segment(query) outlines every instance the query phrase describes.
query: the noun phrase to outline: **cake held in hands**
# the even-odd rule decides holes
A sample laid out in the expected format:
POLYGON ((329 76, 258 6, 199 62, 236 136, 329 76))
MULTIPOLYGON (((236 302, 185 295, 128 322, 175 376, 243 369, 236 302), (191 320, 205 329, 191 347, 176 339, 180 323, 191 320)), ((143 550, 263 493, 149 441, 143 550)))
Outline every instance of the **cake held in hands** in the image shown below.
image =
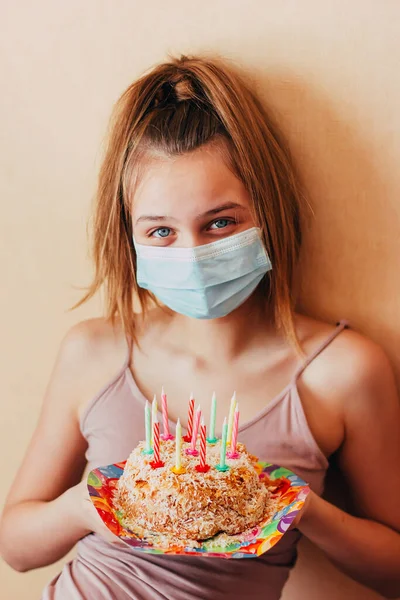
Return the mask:
POLYGON ((157 534, 172 541, 200 541, 222 533, 229 535, 239 534, 258 524, 265 517, 270 496, 268 489, 260 478, 256 467, 257 459, 248 453, 244 445, 239 443, 236 445, 237 459, 225 459, 229 469, 222 472, 215 467, 220 463, 221 440, 214 445, 207 445, 207 459, 210 469, 204 473, 197 471, 198 458, 187 454, 184 450, 191 446, 183 441, 182 452, 182 473, 178 474, 174 473, 175 457, 175 442, 171 440, 161 441, 160 454, 163 468, 153 468, 151 464, 153 457, 143 452, 146 443, 140 442, 132 452, 125 464, 124 472, 119 480, 115 493, 114 504, 121 512, 123 525, 143 538, 157 534))

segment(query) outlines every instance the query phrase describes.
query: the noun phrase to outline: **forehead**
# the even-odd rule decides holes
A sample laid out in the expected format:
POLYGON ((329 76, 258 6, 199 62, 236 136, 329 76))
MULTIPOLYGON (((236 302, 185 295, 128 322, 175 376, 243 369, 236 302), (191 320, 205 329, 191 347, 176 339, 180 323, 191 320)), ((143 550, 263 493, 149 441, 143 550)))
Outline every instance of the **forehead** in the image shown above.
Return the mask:
POLYGON ((165 214, 180 213, 193 209, 197 212, 208 209, 211 204, 223 199, 244 203, 248 201, 246 190, 243 184, 232 171, 228 165, 220 150, 214 147, 202 147, 194 152, 173 158, 155 157, 148 159, 143 167, 138 184, 134 192, 132 204, 132 214, 135 219, 143 212, 161 215, 165 214))

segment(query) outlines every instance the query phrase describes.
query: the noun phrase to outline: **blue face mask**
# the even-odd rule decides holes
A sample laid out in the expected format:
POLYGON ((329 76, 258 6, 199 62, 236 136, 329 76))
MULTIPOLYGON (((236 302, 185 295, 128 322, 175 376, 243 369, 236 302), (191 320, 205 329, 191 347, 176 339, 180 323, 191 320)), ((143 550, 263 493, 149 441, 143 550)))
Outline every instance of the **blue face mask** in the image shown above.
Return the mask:
POLYGON ((266 272, 273 268, 261 240, 259 228, 254 227, 245 231, 208 244, 189 248, 163 247, 140 245, 134 241, 137 257, 137 282, 139 286, 150 291, 163 303, 174 311, 190 317, 201 319, 212 319, 225 316, 241 305, 253 292, 266 272))

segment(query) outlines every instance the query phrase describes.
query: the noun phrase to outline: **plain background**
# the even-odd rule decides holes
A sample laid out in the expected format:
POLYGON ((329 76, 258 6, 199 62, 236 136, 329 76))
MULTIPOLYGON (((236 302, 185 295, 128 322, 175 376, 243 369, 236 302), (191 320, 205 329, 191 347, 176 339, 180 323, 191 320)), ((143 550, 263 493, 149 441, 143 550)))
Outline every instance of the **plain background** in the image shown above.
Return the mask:
MULTIPOLYGON (((152 2, 85 0, 2 1, 0 34, 2 91, 0 98, 2 140, 0 161, 1 185, 0 252, 1 292, 0 503, 4 498, 31 436, 60 339, 75 321, 100 313, 98 300, 73 313, 66 310, 81 296, 78 289, 90 282, 91 268, 87 255, 86 226, 99 163, 101 143, 113 103, 131 81, 170 52, 216 52, 245 67, 255 78, 260 92, 282 125, 307 183, 315 213, 305 233, 302 275, 302 306, 307 313, 331 322, 346 317, 355 328, 384 345, 398 373, 400 368, 399 331, 400 185, 399 181, 400 133, 399 35, 400 5, 397 1, 342 0, 326 1, 219 0, 152 2)), ((341 575, 306 543, 301 546, 300 560, 284 593, 285 600, 375 599, 379 597, 341 575)), ((16 600, 39 598, 43 584, 60 569, 61 563, 33 572, 19 575, 0 562, 1 597, 16 600)))

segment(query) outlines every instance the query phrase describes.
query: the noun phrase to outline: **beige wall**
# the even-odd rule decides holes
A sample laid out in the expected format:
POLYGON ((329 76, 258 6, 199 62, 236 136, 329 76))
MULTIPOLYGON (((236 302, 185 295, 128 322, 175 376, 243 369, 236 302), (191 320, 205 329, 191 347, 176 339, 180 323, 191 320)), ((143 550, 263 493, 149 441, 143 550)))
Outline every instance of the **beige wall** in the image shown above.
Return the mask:
MULTIPOLYGON (((36 420, 42 395, 61 335, 74 322, 100 310, 97 303, 71 314, 65 311, 79 296, 73 286, 85 285, 90 273, 85 244, 85 222, 98 166, 99 146, 113 100, 140 72, 172 51, 215 50, 255 70, 264 96, 278 114, 305 174, 315 211, 314 220, 306 234, 303 276, 303 306, 308 312, 331 321, 346 316, 352 324, 384 345, 400 373, 400 322, 397 311, 400 283, 397 264, 400 251, 399 126, 400 89, 397 70, 400 42, 398 36, 399 2, 340 1, 205 0, 201 3, 174 0, 149 2, 90 0, 49 1, 2 0, 0 33, 2 88, 0 109, 2 118, 0 253, 1 266, 0 455, 0 503, 21 459, 36 420)), ((379 597, 346 579, 305 544, 284 596, 286 600, 337 600, 345 598, 368 600, 379 597)), ((59 569, 59 565, 20 576, 0 563, 1 598, 19 600, 38 597, 43 584, 59 569)))

